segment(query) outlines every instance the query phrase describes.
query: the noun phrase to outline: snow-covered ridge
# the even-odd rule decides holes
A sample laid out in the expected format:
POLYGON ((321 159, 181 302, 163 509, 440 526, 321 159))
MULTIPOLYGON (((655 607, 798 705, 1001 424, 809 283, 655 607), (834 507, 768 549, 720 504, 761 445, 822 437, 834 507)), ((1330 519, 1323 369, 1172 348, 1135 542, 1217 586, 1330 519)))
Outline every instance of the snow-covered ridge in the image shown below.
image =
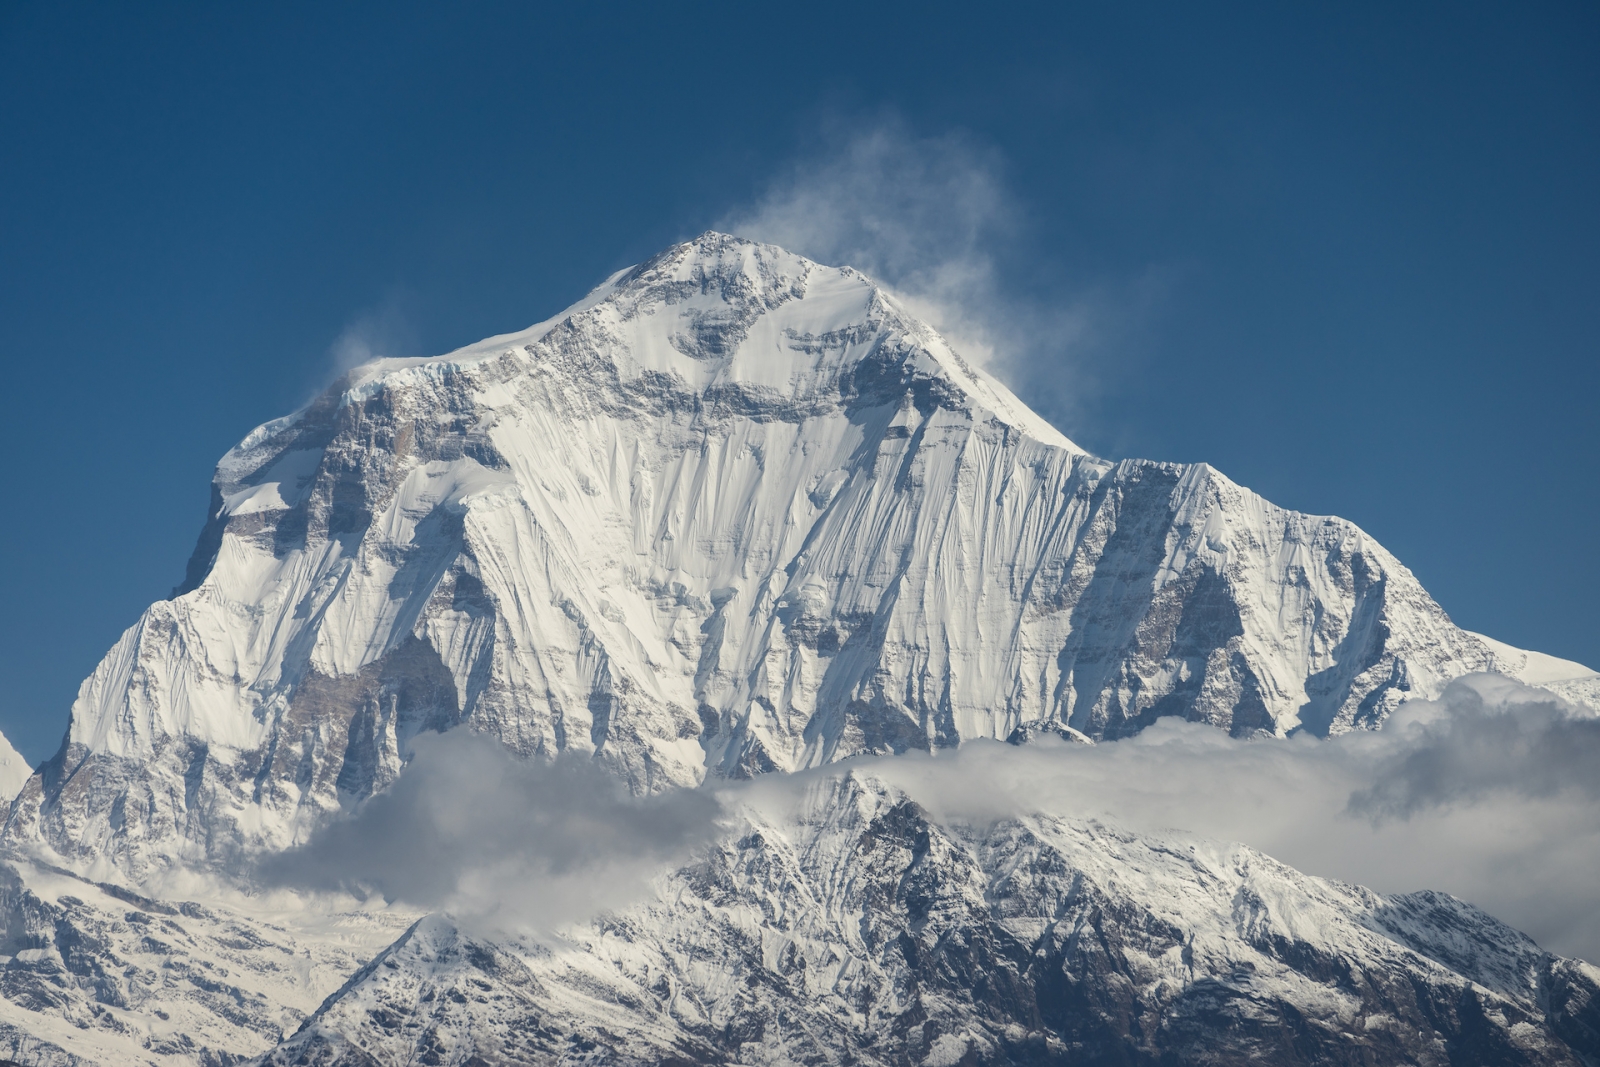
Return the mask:
MULTIPOLYGON (((891 294, 852 268, 825 268, 780 248, 709 233, 690 244, 675 246, 642 265, 617 272, 572 307, 525 330, 491 337, 435 358, 379 358, 353 370, 336 388, 341 404, 360 403, 385 389, 404 389, 498 357, 515 357, 581 315, 612 335, 611 369, 623 383, 672 384, 705 395, 731 389, 792 404, 825 402, 862 357, 862 342, 891 332, 915 348, 906 370, 960 390, 972 405, 1037 439, 1079 453, 1083 452, 980 368, 969 363, 941 336, 904 310, 891 294), (663 331, 657 319, 665 312, 676 312, 678 328, 663 331)), ((254 434, 240 447, 254 447, 254 434)))
POLYGON ((65 748, 30 780, 10 812, 6 837, 138 872, 182 859, 219 862, 242 850, 283 847, 396 778, 417 732, 470 725, 525 755, 589 753, 640 791, 822 764, 856 753, 925 749, 1054 729, 1117 738, 1174 713, 1241 735, 1375 727, 1400 702, 1474 670, 1526 671, 1527 655, 1457 629, 1403 566, 1350 522, 1283 511, 1207 467, 1098 459, 1078 449, 855 270, 821 266, 773 247, 710 233, 616 275, 563 315, 433 360, 381 360, 352 372, 302 411, 254 430, 217 465, 212 509, 183 586, 131 626, 79 691, 65 748))

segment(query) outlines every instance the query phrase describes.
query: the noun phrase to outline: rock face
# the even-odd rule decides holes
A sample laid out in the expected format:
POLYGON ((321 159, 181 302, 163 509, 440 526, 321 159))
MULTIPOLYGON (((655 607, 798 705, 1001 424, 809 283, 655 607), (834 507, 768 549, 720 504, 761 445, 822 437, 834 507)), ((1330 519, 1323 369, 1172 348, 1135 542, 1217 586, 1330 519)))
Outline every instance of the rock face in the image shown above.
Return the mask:
POLYGON ((1067 441, 861 274, 712 233, 614 277, 557 319, 435 359, 382 360, 351 373, 300 413, 260 426, 218 464, 211 512, 183 585, 130 628, 81 688, 64 748, 23 787, 4 829, 8 842, 45 844, 70 861, 104 860, 136 878, 176 862, 225 863, 250 850, 284 847, 395 779, 418 732, 468 725, 527 755, 590 753, 640 791, 823 764, 857 753, 897 752, 1048 732, 1119 738, 1167 714, 1205 721, 1238 736, 1375 727, 1397 703, 1472 670, 1521 671, 1528 655, 1457 629, 1403 566, 1349 522, 1280 510, 1207 467, 1097 459, 1067 441))
POLYGON ((965 832, 938 825, 908 798, 880 782, 849 773, 814 788, 795 816, 750 812, 724 843, 657 883, 655 901, 570 932, 556 947, 478 940, 440 916, 425 919, 358 973, 264 1062, 275 1067, 470 1063, 1009 1064, 1583 1064, 1600 1055, 1600 969, 1542 952, 1523 936, 1454 898, 1428 892, 1392 898, 1298 873, 1243 846, 1216 846, 1180 836, 1136 837, 1097 824, 1038 816, 965 832))

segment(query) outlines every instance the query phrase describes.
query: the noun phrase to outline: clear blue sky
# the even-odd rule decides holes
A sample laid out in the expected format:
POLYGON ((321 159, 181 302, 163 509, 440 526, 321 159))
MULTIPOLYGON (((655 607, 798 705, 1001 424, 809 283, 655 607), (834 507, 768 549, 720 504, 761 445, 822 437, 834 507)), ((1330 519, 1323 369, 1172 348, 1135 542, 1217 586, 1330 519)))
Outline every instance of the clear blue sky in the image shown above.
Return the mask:
POLYGON ((734 214, 862 129, 891 127, 910 144, 961 144, 1003 188, 1010 224, 983 244, 1006 293, 1026 307, 1105 305, 1104 326, 1054 361, 1047 343, 1014 373, 1019 387, 1082 444, 1103 454, 1208 462, 1282 505, 1352 518, 1405 560, 1458 622, 1507 641, 1600 665, 1600 373, 1600 9, 1593 4, 1333 5, 567 5, 539 4, 83 5, 0 3, 0 432, 5 458, 0 726, 35 762, 55 749, 78 683, 143 607, 175 586, 203 521, 213 462, 253 425, 298 407, 329 375, 337 338, 362 321, 416 353, 433 353, 547 317, 607 273, 734 214))

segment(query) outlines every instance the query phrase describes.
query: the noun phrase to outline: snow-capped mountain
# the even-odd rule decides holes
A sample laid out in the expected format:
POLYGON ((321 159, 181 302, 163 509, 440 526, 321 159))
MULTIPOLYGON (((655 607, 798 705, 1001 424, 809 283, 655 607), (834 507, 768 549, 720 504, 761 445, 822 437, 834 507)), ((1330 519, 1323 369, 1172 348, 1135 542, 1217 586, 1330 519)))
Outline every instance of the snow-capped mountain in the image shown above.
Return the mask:
POLYGON ((473 728, 523 756, 588 755, 639 794, 987 739, 1118 739, 1174 714, 1247 738, 1374 728, 1398 705, 1472 671, 1498 671, 1600 708, 1600 674, 1457 629, 1403 566, 1349 522, 1282 511, 1205 466, 1101 460, 1070 443, 863 275, 715 233, 617 275, 556 319, 434 359, 380 360, 349 373, 304 410, 256 429, 218 464, 210 514, 184 583, 131 627, 81 688, 63 749, 33 774, 0 743, 0 788, 13 792, 0 871, 0 1060, 29 1064, 377 1065, 537 1063, 1592 1063, 1600 1061, 1600 970, 1551 954, 1474 907, 1439 893, 1390 897, 1301 874, 1247 848, 1033 812, 970 825, 932 818, 900 787, 863 769, 746 785, 727 825, 685 865, 659 874, 645 900, 539 938, 493 934, 441 915, 244 895, 219 886, 256 853, 287 848, 396 782, 420 731, 473 728))
POLYGON ((404 915, 368 910, 274 910, 270 902, 254 901, 253 914, 225 901, 156 900, 113 884, 95 882, 45 864, 14 857, 0 871, 0 1063, 34 1067, 124 1067, 135 1063, 203 1067, 231 1064, 272 1049, 352 973, 406 929, 404 915))
POLYGON ((707 234, 614 277, 559 317, 434 359, 383 359, 348 374, 304 410, 256 429, 218 464, 210 516, 182 586, 132 625, 80 689, 64 748, 30 779, 10 811, 6 841, 46 844, 71 862, 107 862, 136 877, 178 861, 223 862, 243 850, 283 848, 396 778, 417 732, 469 725, 523 754, 590 753, 639 791, 821 765, 855 753, 898 752, 1052 730, 1099 738, 1124 736, 1167 714, 1202 720, 1237 735, 1338 732, 1377 725, 1401 701, 1470 671, 1499 670, 1578 694, 1597 687, 1591 671, 1495 643, 1455 627, 1406 569, 1350 522, 1283 511, 1207 467, 1100 459, 1073 445, 861 274, 723 235, 707 234))

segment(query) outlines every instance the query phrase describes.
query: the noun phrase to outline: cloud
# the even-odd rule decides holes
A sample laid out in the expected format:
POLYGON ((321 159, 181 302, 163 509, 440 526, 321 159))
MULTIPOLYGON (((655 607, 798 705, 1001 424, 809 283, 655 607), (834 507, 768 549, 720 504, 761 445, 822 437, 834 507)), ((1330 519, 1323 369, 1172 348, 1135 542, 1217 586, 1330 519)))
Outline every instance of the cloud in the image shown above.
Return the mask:
POLYGON ((419 338, 403 308, 399 294, 391 294, 382 304, 355 317, 346 325, 328 350, 335 377, 377 358, 414 354, 419 346, 419 338))
POLYGON ((1015 284, 1017 272, 1039 265, 1024 262, 1028 214, 1006 181, 1002 154, 973 137, 957 132, 919 137, 893 117, 862 124, 834 126, 819 151, 799 161, 771 182, 754 203, 727 214, 715 228, 792 249, 826 264, 854 266, 891 289, 910 310, 942 332, 962 354, 986 367, 1068 431, 1087 416, 1086 402, 1097 389, 1098 370, 1111 349, 1124 345, 1130 324, 1148 312, 1161 287, 1158 271, 1125 283, 1102 282, 1070 292, 1047 292, 1015 284))
POLYGON ((1600 786, 1594 771, 1600 751, 1600 717, 1502 677, 1476 676, 1454 682, 1437 701, 1406 704, 1382 729, 1322 740, 1306 736, 1253 742, 1234 740, 1209 727, 1166 718, 1131 739, 1091 747, 1042 742, 1020 749, 998 743, 970 744, 947 756, 873 761, 864 768, 901 787, 942 820, 982 822, 1029 810, 1097 819, 1136 831, 1184 830, 1210 838, 1243 842, 1300 870, 1389 892, 1440 889, 1470 900, 1557 952, 1600 960, 1600 786))
POLYGON ((1452 688, 1442 703, 1448 714, 1430 715, 1440 704, 1407 708, 1391 730, 1408 733, 1404 747, 1385 756, 1374 769, 1374 784, 1351 795, 1348 811, 1372 818, 1375 823, 1501 796, 1532 800, 1572 795, 1587 801, 1600 801, 1600 718, 1571 716, 1561 702, 1503 679, 1487 678, 1452 688))
POLYGON ((549 929, 621 905, 636 895, 653 872, 683 856, 717 832, 721 809, 716 799, 704 792, 682 791, 642 800, 629 796, 619 781, 588 760, 522 761, 494 742, 465 729, 415 738, 415 757, 395 784, 350 815, 327 825, 302 846, 264 860, 259 876, 264 885, 378 894, 416 906, 447 909, 466 919, 505 928, 549 929))
POLYGON ((1098 819, 1137 832, 1185 831, 1214 839, 1240 841, 1303 871, 1394 893, 1437 888, 1471 901, 1560 953, 1600 960, 1600 788, 1593 770, 1600 752, 1600 717, 1504 678, 1480 675, 1454 682, 1437 701, 1408 703, 1380 730, 1331 738, 1238 741, 1211 727, 1164 718, 1133 738, 1090 747, 1042 740, 1023 747, 980 741, 940 754, 858 760, 799 774, 725 783, 639 801, 586 760, 526 764, 467 730, 417 739, 415 759, 391 790, 315 835, 307 845, 267 862, 268 882, 314 889, 363 889, 503 928, 553 928, 636 900, 651 875, 724 832, 731 813, 748 804, 774 814, 796 804, 819 779, 857 768, 905 791, 943 822, 978 825, 1029 812, 1098 819))

